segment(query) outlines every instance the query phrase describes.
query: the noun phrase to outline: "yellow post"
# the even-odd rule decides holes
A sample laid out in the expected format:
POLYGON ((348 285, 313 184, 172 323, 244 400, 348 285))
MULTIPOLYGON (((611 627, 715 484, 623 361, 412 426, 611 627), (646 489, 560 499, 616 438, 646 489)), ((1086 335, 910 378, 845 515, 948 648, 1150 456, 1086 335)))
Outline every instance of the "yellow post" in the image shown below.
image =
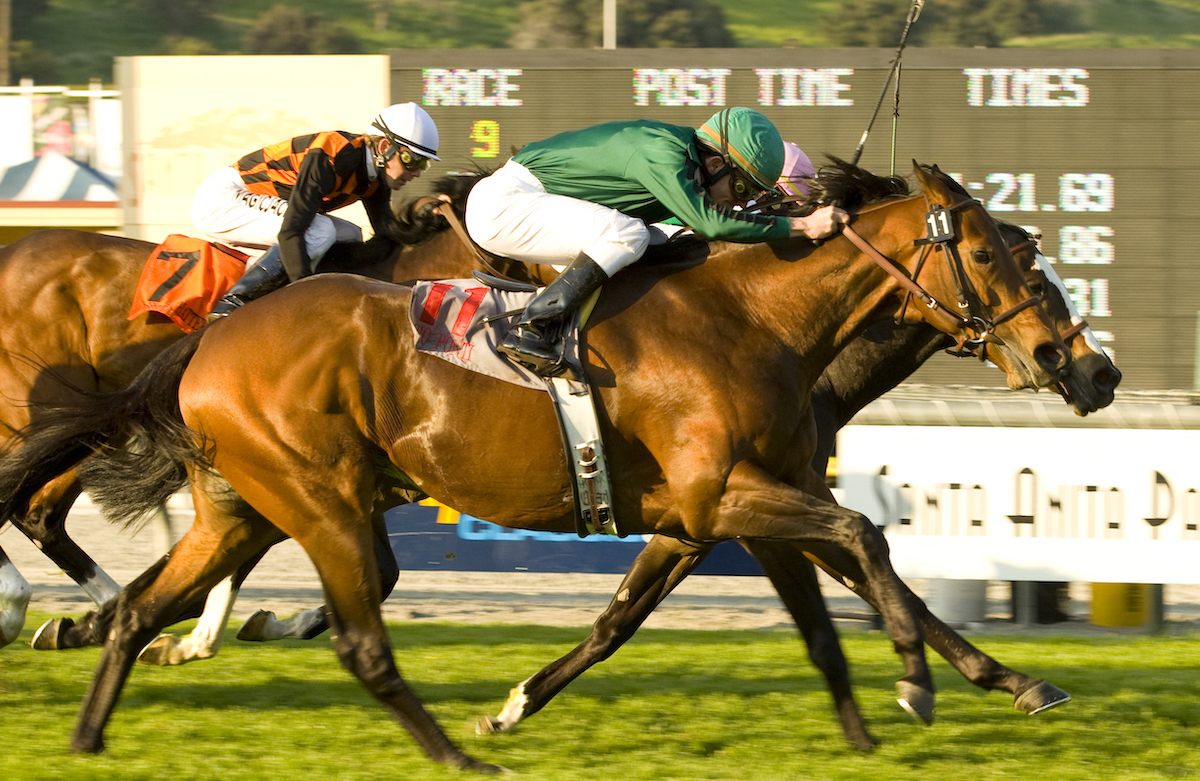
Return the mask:
POLYGON ((1147 605, 1146 592, 1147 588, 1145 584, 1103 583, 1092 583, 1092 623, 1098 626, 1113 627, 1132 627, 1141 626, 1146 623, 1146 609, 1147 605))

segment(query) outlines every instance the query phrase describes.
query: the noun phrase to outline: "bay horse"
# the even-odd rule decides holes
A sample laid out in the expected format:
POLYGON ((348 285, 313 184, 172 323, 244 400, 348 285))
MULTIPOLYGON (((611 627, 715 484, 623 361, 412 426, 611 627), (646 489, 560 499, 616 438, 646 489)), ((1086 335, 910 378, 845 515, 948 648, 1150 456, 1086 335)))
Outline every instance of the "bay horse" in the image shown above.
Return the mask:
MULTIPOLYGON (((378 610, 382 595, 373 541, 378 508, 425 496, 507 526, 554 531, 574 529, 573 503, 556 422, 543 395, 473 374, 414 350, 406 318, 408 289, 355 277, 332 275, 307 279, 244 307, 238 314, 181 340, 159 356, 129 388, 44 417, 18 450, 0 462, 0 513, 23 507, 44 477, 75 465, 106 443, 137 439, 133 453, 108 450, 92 471, 115 480, 108 509, 133 514, 190 480, 197 520, 171 553, 124 590, 72 743, 79 752, 103 749, 103 731, 138 651, 180 612, 229 574, 287 535, 297 539, 312 559, 325 588, 338 656, 435 761, 485 771, 498 770, 460 752, 399 677, 378 610), (342 311, 343 320, 313 324, 310 311, 342 311), (236 358, 254 351, 252 366, 236 358)), ((915 272, 928 204, 946 204, 957 235, 944 254, 954 261, 925 265, 919 282, 931 297, 903 309, 905 321, 934 320, 939 328, 984 346, 1015 388, 1057 384, 1069 360, 1069 351, 1027 288, 991 217, 936 168, 915 167, 923 195, 895 198, 856 212, 853 226, 903 271, 894 277, 862 260, 863 251, 841 236, 815 249, 807 240, 748 246, 698 242, 681 248, 677 263, 632 266, 604 290, 587 333, 586 363, 614 465, 615 513, 629 533, 665 534, 699 542, 742 537, 832 546, 845 552, 870 582, 906 673, 896 685, 903 705, 923 721, 932 719, 933 687, 918 627, 878 530, 863 515, 838 507, 809 463, 815 449, 815 428, 807 399, 820 370, 870 323, 894 313, 915 272), (949 319, 939 302, 962 293, 970 304, 971 321, 949 319)))
MULTIPOLYGON (((69 229, 48 229, 28 235, 0 249, 0 430, 0 445, 11 441, 13 433, 29 425, 38 407, 81 398, 80 391, 108 391, 124 387, 159 353, 184 335, 176 325, 158 314, 127 319, 142 269, 155 245, 149 242, 69 229)), ((432 209, 441 203, 434 197, 406 202, 391 233, 360 244, 335 244, 322 262, 321 271, 347 271, 394 282, 467 274, 479 264, 432 209)), ((81 491, 73 469, 49 478, 23 512, 0 519, 0 526, 10 521, 99 605, 111 600, 121 589, 67 533, 65 518, 81 491)), ((0 548, 0 648, 14 640, 23 626, 31 589, 0 548)), ((474 177, 444 177, 435 188, 454 203, 462 202, 474 177)), ((495 271, 518 280, 540 281, 539 269, 499 258, 495 271)))
MULTIPOLYGON (((499 715, 481 717, 476 725, 479 734, 505 732, 539 711, 566 686, 592 666, 610 657, 631 637, 651 613, 716 547, 713 542, 697 543, 659 535, 652 538, 636 558, 606 610, 597 618, 588 637, 565 655, 515 686, 499 715)), ((886 322, 875 325, 840 352, 815 383, 810 399, 817 428, 817 443, 811 467, 824 476, 839 430, 867 405, 909 377, 933 355, 953 347, 953 340, 928 324, 902 325, 886 322)), ((860 749, 874 745, 847 689, 849 676, 832 621, 823 608, 813 561, 840 583, 856 566, 835 551, 818 552, 814 545, 804 552, 776 540, 738 540, 757 559, 804 636, 813 664, 825 674, 846 738, 860 749)), ((1122 376, 1074 307, 1060 278, 1037 249, 1036 239, 1019 226, 999 222, 999 228, 1034 292, 1045 295, 1046 309, 1072 349, 1072 362, 1059 391, 1081 417, 1111 404, 1122 376)), ((1032 715, 1069 701, 1069 695, 1049 683, 1004 666, 983 653, 931 614, 921 599, 910 594, 911 607, 920 622, 927 643, 975 685, 986 690, 1004 690, 1013 695, 1015 709, 1032 715)), ((869 584, 859 575, 851 577, 856 593, 871 605, 876 601, 869 584)))

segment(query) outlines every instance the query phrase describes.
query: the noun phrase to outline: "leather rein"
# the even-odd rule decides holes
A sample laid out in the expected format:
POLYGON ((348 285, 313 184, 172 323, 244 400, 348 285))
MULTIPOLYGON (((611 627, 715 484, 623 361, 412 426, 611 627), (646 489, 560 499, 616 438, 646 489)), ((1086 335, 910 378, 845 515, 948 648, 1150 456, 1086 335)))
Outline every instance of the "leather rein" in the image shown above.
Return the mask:
MULTIPOLYGON (((951 218, 952 214, 977 203, 972 198, 944 207, 933 205, 929 210, 929 237, 913 241, 923 249, 911 276, 901 266, 878 251, 849 225, 843 226, 842 233, 866 255, 896 280, 907 291, 896 318, 901 319, 911 297, 917 297, 942 327, 951 332, 961 332, 956 345, 946 351, 957 356, 976 356, 986 361, 986 344, 1004 345, 1004 341, 993 332, 996 327, 1014 318, 1018 313, 1041 302, 1043 297, 1032 295, 999 315, 992 316, 984 305, 967 273, 958 248, 959 239, 951 218), (943 252, 949 263, 956 290, 957 306, 952 307, 940 301, 921 286, 917 280, 924 265, 933 249, 943 252), (942 211, 942 230, 935 232, 936 216, 942 211)), ((874 210, 869 208, 857 213, 874 210)), ((877 209, 887 204, 878 204, 877 209)))

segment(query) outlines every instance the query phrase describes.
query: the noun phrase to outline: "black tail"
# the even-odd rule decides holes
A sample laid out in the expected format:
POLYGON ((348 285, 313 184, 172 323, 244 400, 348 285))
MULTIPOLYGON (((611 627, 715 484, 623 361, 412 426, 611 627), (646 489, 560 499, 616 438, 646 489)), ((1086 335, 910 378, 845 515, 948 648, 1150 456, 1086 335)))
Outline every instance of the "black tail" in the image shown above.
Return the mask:
POLYGON ((85 487, 110 519, 130 522, 165 499, 186 481, 185 463, 205 459, 197 435, 183 424, 178 397, 180 380, 204 333, 204 328, 178 341, 154 359, 127 388, 113 393, 79 391, 82 401, 38 408, 32 424, 16 434, 0 458, 0 520, 25 511, 32 496, 52 479, 77 466, 85 487), (99 455, 83 465, 79 463, 93 454, 99 455))

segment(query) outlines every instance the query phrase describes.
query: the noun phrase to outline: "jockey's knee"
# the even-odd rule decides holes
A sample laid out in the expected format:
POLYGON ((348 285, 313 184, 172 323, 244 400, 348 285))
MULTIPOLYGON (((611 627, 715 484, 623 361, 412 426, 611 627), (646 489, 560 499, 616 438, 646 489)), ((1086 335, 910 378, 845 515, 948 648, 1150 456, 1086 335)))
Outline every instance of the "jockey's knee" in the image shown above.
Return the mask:
MULTIPOLYGON (((339 241, 349 241, 349 238, 345 239, 340 238, 338 228, 331 218, 325 215, 317 215, 305 233, 304 238, 307 253, 314 267, 325 255, 334 244, 339 241)), ((357 240, 361 242, 361 229, 357 235, 357 240)))
POLYGON ((589 257, 611 278, 616 272, 640 259, 649 245, 650 231, 644 222, 618 214, 618 219, 614 221, 613 229, 595 243, 583 248, 582 252, 589 257))

